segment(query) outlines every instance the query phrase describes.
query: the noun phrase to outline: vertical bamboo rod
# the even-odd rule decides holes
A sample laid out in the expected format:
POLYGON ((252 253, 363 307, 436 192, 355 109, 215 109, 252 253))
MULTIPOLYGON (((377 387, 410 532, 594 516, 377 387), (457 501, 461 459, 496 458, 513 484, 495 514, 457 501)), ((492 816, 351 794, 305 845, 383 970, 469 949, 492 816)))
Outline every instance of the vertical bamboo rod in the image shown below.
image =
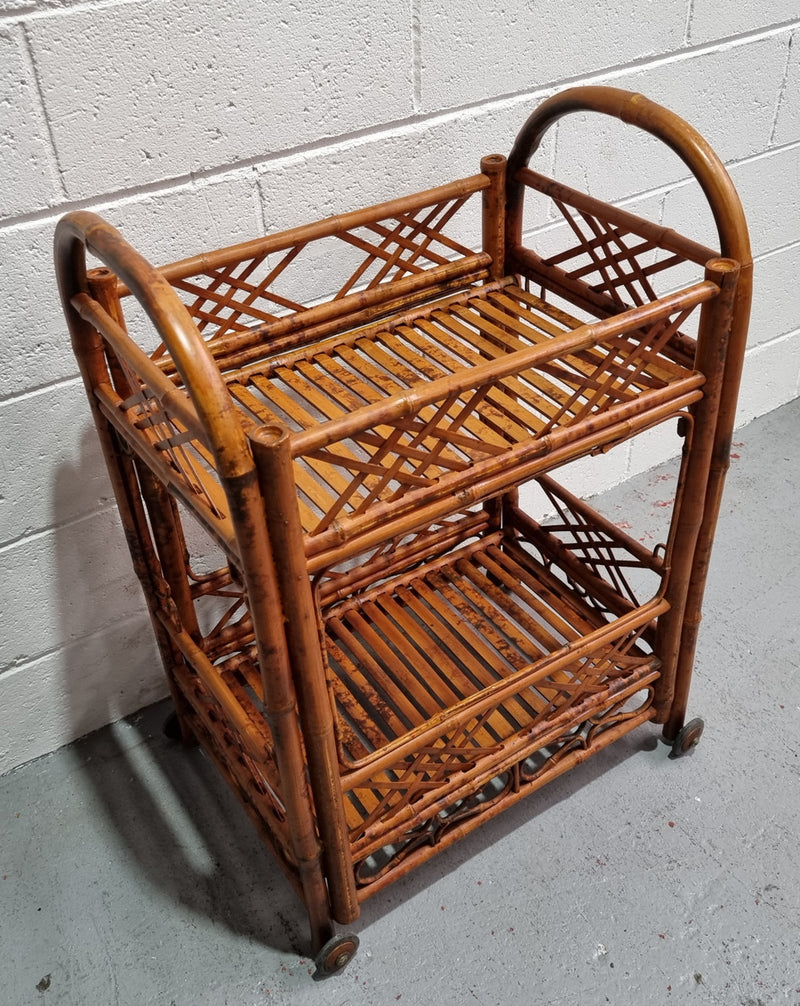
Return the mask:
POLYGON ((305 759, 297 712, 297 698, 292 679, 284 629, 286 617, 278 589, 273 552, 267 532, 265 510, 254 465, 249 471, 224 480, 241 559, 243 578, 256 641, 263 689, 265 714, 274 741, 276 762, 281 782, 280 795, 286 809, 288 826, 311 930, 312 951, 315 955, 335 934, 322 862, 322 851, 317 834, 312 799, 307 780, 305 759))
POLYGON ((249 434, 262 492, 280 592, 285 611, 290 614, 285 627, 309 769, 310 779, 323 846, 323 852, 334 918, 343 923, 354 921, 359 911, 343 803, 331 705, 327 688, 322 652, 322 642, 304 554, 304 538, 298 511, 289 434, 285 428, 263 425, 249 434))
POLYGON ((201 641, 201 635, 187 574, 187 560, 184 542, 174 501, 164 486, 142 462, 136 464, 142 494, 147 510, 153 535, 164 575, 182 627, 197 644, 201 641))
MULTIPOLYGON (((134 571, 141 585, 173 702, 178 713, 184 743, 191 744, 194 738, 188 726, 186 714, 187 705, 176 679, 175 667, 184 660, 157 616, 160 570, 144 512, 138 482, 132 460, 123 454, 117 434, 100 409, 95 392, 98 385, 108 382, 109 372, 103 339, 94 327, 80 316, 72 305, 73 296, 91 289, 86 273, 85 248, 80 241, 71 240, 57 246, 56 261, 60 291, 73 349, 80 370, 130 554, 134 571)), ((110 294, 111 272, 107 281, 94 288, 118 317, 122 315, 119 306, 113 308, 114 295, 110 294)))
MULTIPOLYGON (((174 501, 164 486, 144 464, 137 460, 134 464, 141 494, 145 504, 163 575, 167 582, 182 625, 196 642, 201 638, 186 573, 185 545, 174 501)), ((127 330, 118 291, 117 276, 109 268, 99 268, 90 271, 87 276, 90 293, 123 330, 127 330)), ((116 390, 124 397, 134 391, 120 366, 115 353, 106 344, 105 348, 108 367, 112 374, 116 390)), ((191 732, 182 715, 183 702, 176 706, 183 738, 188 738, 191 732)))
POLYGON ((664 739, 672 741, 681 729, 685 717, 701 615, 701 608, 725 479, 730 463, 730 446, 735 421, 736 407, 746 344, 752 289, 752 261, 748 260, 742 264, 734 305, 729 349, 723 376, 723 389, 715 432, 711 464, 706 492, 704 514, 695 550, 691 580, 689 586, 681 643, 676 669, 673 703, 663 729, 664 739))
POLYGON ((197 741, 190 722, 190 705, 179 684, 179 669, 185 662, 179 648, 159 617, 162 588, 162 571, 147 521, 142 498, 141 488, 133 459, 123 455, 115 443, 116 435, 105 418, 100 413, 100 420, 107 428, 110 442, 116 445, 107 450, 107 438, 98 423, 98 430, 119 512, 132 560, 133 568, 141 584, 180 728, 182 742, 189 747, 197 741))
MULTIPOLYGON (((89 292, 111 317, 123 330, 127 331, 122 307, 119 296, 117 276, 109 269, 104 267, 91 270, 87 275, 89 292)), ((112 376, 114 387, 123 399, 128 397, 133 390, 119 363, 117 356, 106 343, 105 349, 108 366, 112 376)))
POLYGON ((724 481, 729 464, 730 443, 745 350, 752 290, 752 258, 746 222, 738 195, 722 163, 706 141, 679 116, 639 95, 613 88, 592 86, 569 89, 545 101, 529 118, 518 135, 510 155, 508 169, 507 248, 512 250, 521 243, 524 186, 518 174, 527 164, 548 129, 565 114, 589 110, 613 116, 653 134, 672 149, 690 168, 708 200, 719 233, 721 254, 740 263, 740 274, 733 307, 728 353, 724 363, 720 403, 714 429, 712 454, 701 523, 694 552, 674 681, 674 699, 664 727, 664 737, 670 741, 678 734, 685 714, 703 596, 724 481))
POLYGON ((482 157, 480 164, 481 170, 490 180, 490 186, 482 191, 482 242, 483 250, 493 258, 490 268, 490 278, 496 280, 505 276, 505 200, 506 158, 498 153, 482 157))
POLYGON ((739 274, 739 263, 729 259, 712 259, 706 266, 705 278, 719 285, 720 295, 702 305, 695 368, 706 376, 702 399, 693 407, 693 423, 685 449, 688 455, 681 496, 673 522, 675 537, 672 543, 665 597, 670 602, 670 610, 659 618, 655 647, 656 652, 662 661, 662 673, 656 688, 655 708, 657 721, 664 723, 673 700, 676 671, 684 622, 699 616, 699 599, 695 599, 695 608, 689 605, 687 598, 694 562, 695 549, 704 516, 709 469, 714 445, 714 434, 723 386, 724 369, 739 274))

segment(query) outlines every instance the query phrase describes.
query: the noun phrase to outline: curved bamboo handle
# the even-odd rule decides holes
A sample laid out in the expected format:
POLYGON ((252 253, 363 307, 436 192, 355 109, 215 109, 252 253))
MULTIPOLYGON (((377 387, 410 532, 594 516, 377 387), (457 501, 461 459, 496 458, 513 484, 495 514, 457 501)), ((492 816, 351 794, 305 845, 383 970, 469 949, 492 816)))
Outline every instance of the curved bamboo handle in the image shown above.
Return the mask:
POLYGON ((172 357, 206 431, 222 480, 229 481, 254 470, 253 462, 235 406, 216 365, 188 311, 164 276, 128 244, 116 229, 96 214, 85 210, 66 214, 57 225, 54 241, 55 265, 60 293, 76 355, 83 369, 93 370, 92 349, 95 339, 91 325, 81 317, 74 304, 75 296, 88 292, 86 249, 90 251, 123 281, 145 310, 172 357))
POLYGON ((568 89, 548 99, 532 113, 517 136, 508 160, 508 237, 511 245, 520 245, 521 239, 524 186, 514 178, 519 169, 527 165, 549 127, 566 114, 582 111, 592 111, 612 116, 646 131, 666 144, 682 159, 696 177, 708 200, 718 229, 721 255, 735 259, 745 267, 751 260, 748 232, 739 197, 721 161, 706 140, 691 126, 676 114, 640 94, 606 86, 586 86, 568 89))
POLYGON ((507 246, 518 247, 521 241, 524 186, 515 177, 538 147, 547 129, 562 116, 577 111, 594 111, 616 117, 653 135, 672 149, 690 169, 704 192, 716 222, 722 256, 737 261, 741 267, 731 310, 729 348, 714 360, 715 347, 707 347, 712 353, 706 369, 719 369, 715 379, 722 382, 715 424, 700 526, 692 556, 688 592, 683 610, 679 650, 671 668, 665 668, 657 721, 665 723, 665 737, 673 740, 684 721, 703 594, 725 474, 729 464, 730 444, 745 350, 752 289, 752 258, 747 227, 739 197, 721 161, 700 134, 676 114, 638 94, 610 87, 591 86, 569 89, 545 101, 527 120, 516 140, 508 161, 507 246))

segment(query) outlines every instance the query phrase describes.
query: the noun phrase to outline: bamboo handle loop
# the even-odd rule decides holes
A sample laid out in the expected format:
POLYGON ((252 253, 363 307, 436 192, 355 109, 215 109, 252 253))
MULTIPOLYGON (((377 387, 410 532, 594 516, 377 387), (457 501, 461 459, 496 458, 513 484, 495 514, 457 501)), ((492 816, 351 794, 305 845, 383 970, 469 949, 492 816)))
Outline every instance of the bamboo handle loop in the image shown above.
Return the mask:
POLYGON ((519 169, 526 166, 547 131, 557 120, 572 112, 591 111, 612 116, 651 134, 671 148, 695 175, 710 205, 718 231, 722 256, 732 258, 746 266, 752 261, 747 228, 739 197, 721 161, 701 135, 679 116, 640 94, 605 86, 585 86, 568 89, 548 99, 533 112, 519 132, 509 157, 508 170, 508 238, 513 247, 521 243, 524 187, 516 178, 519 169))
POLYGON ((233 402, 215 363, 187 310, 165 277, 142 256, 131 247, 114 227, 92 212, 78 211, 65 215, 57 225, 54 241, 55 263, 60 293, 78 359, 92 342, 91 327, 78 313, 72 301, 77 295, 89 292, 86 265, 87 249, 118 276, 140 303, 155 327, 172 357, 206 431, 223 480, 236 479, 253 470, 253 464, 244 433, 233 402))

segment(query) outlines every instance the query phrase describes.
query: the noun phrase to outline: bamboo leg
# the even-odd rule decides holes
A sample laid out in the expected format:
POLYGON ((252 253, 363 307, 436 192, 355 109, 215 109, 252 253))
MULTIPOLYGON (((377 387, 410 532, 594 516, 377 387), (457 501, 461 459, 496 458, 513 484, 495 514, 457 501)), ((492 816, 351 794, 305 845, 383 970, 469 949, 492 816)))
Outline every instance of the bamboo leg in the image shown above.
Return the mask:
POLYGON ((310 924, 312 948, 315 955, 335 934, 312 799, 307 780, 307 765, 297 713, 298 702, 286 644, 284 607, 279 593, 274 557, 267 530, 264 502, 259 488, 256 470, 252 467, 237 477, 227 477, 225 484, 238 542, 243 574, 258 651, 264 697, 265 715, 271 730, 280 781, 280 796, 285 808, 293 855, 310 924))
MULTIPOLYGON (((147 571, 144 577, 140 576, 157 639, 166 632, 163 623, 156 615, 158 604, 164 601, 162 588, 164 576, 169 585, 173 599, 177 599, 181 620, 195 638, 199 638, 194 612, 185 575, 185 565, 181 562, 181 574, 177 573, 175 546, 169 539, 176 537, 167 530, 171 514, 173 526, 177 518, 174 503, 163 487, 142 463, 124 458, 119 440, 104 417, 96 410, 95 421, 109 428, 112 444, 116 445, 106 457, 107 466, 119 468, 120 477, 126 486, 130 505, 131 529, 142 550, 147 571), (159 557, 155 554, 151 533, 141 506, 143 496, 146 503, 152 530, 158 541, 159 557)), ((174 641, 164 638, 171 657, 163 657, 163 645, 159 643, 183 743, 189 745, 197 743, 188 718, 190 707, 180 688, 173 661, 184 659, 174 641)), ((91 293, 117 323, 125 330, 125 320, 117 290, 117 277, 107 268, 93 270, 86 276, 91 293)), ((115 354, 104 346, 107 364, 117 391, 126 398, 132 390, 115 354)), ((178 535, 178 554, 183 555, 183 538, 178 535)), ((119 493, 115 492, 119 504, 119 493)))
POLYGON ((181 728, 181 740, 188 745, 195 743, 188 716, 189 706, 178 683, 175 669, 184 659, 157 614, 163 604, 165 583, 149 530, 140 492, 140 488, 132 460, 124 455, 114 432, 101 412, 92 405, 97 429, 135 572, 141 584, 172 698, 181 728))
POLYGON ((656 636, 655 651, 662 662, 662 672, 657 686, 655 704, 657 722, 664 722, 668 716, 675 692, 676 670, 685 620, 699 615, 699 607, 692 608, 687 602, 696 546, 704 515, 709 469, 711 465, 715 426, 722 391, 724 363, 739 272, 738 264, 731 260, 717 259, 708 262, 705 277, 719 285, 720 294, 702 306, 696 368, 706 376, 703 398, 694 407, 690 434, 684 449, 688 452, 680 500, 673 524, 674 536, 670 544, 669 569, 665 593, 671 609, 659 618, 656 636))
MULTIPOLYGON (((310 797, 306 783, 302 744, 296 717, 296 699, 288 670, 282 621, 261 499, 251 457, 238 452, 233 444, 222 481, 230 503, 257 640, 265 695, 265 707, 275 746, 275 756, 281 782, 281 796, 292 841, 291 856, 308 915, 314 953, 330 940, 334 932, 310 797)), ((172 670, 182 658, 158 616, 163 584, 132 463, 122 455, 113 430, 98 407, 95 388, 108 381, 108 367, 103 340, 93 326, 82 318, 73 305, 73 299, 88 289, 83 241, 70 232, 57 246, 57 265, 60 291, 73 344, 109 470, 134 565, 142 582, 176 706, 183 700, 172 670)))
POLYGON ((140 462, 136 466, 143 498, 145 503, 164 575, 170 590, 180 624, 196 643, 201 637, 187 574, 187 560, 184 541, 175 504, 163 484, 157 480, 147 466, 140 462))
POLYGON ((299 518, 288 430, 266 426, 250 434, 264 500, 280 591, 287 611, 291 613, 286 625, 287 642, 296 679, 295 683, 312 791, 323 844, 323 853, 334 915, 340 922, 351 922, 359 915, 335 741, 332 710, 327 688, 321 646, 321 633, 305 561, 303 534, 299 518))
POLYGON ((730 464, 730 443, 734 426, 737 398, 743 362, 752 290, 752 262, 748 259, 742 266, 733 310, 734 316, 723 381, 723 390, 715 432, 713 453, 705 499, 703 519, 695 549, 691 576, 688 591, 681 643, 676 666, 674 694, 663 730, 664 740, 673 741, 681 729, 685 718, 698 633, 702 617, 701 608, 725 478, 730 464))
MULTIPOLYGON (((176 679, 175 669, 182 661, 182 656, 157 616, 162 580, 159 562, 154 550, 142 504, 139 487, 132 460, 124 454, 121 444, 111 425, 98 407, 94 391, 98 384, 108 380, 107 360, 102 339, 93 327, 81 319, 71 306, 71 297, 85 286, 86 278, 83 248, 75 248, 72 254, 60 261, 63 300, 74 351, 80 369, 132 561, 134 571, 141 584, 173 702, 177 710, 185 710, 186 703, 176 679)), ((116 296, 111 292, 112 279, 104 275, 100 279, 101 296, 112 306, 116 296)), ((188 729, 182 735, 186 743, 191 743, 192 738, 188 729)), ((118 301, 113 313, 118 316, 118 301)))

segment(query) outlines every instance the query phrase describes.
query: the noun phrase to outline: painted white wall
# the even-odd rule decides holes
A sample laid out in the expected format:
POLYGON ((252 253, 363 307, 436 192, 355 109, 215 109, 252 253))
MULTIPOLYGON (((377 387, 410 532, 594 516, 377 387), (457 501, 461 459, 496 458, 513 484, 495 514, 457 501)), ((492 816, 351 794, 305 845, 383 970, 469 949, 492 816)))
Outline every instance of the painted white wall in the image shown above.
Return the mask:
MULTIPOLYGON (((0 335, 4 365, 0 374, 0 773, 157 699, 166 692, 139 590, 133 578, 57 301, 50 251, 54 224, 66 210, 89 207, 108 217, 145 256, 160 262, 473 173, 481 153, 506 152, 528 111, 549 94, 572 83, 610 83, 642 92, 676 110, 701 130, 727 162, 744 200, 757 257, 755 305, 739 418, 742 424, 798 396, 800 371, 800 18, 796 0, 743 4, 738 0, 628 0, 481 4, 425 0, 320 3, 162 0, 6 0, 0 4, 0 335)), ((702 210, 681 166, 617 124, 591 117, 592 155, 574 124, 561 124, 542 156, 559 178, 578 181, 604 197, 645 206, 655 217, 693 232, 702 210)), ((660 462, 665 447, 655 436, 615 456, 606 478, 618 480, 660 462)))

